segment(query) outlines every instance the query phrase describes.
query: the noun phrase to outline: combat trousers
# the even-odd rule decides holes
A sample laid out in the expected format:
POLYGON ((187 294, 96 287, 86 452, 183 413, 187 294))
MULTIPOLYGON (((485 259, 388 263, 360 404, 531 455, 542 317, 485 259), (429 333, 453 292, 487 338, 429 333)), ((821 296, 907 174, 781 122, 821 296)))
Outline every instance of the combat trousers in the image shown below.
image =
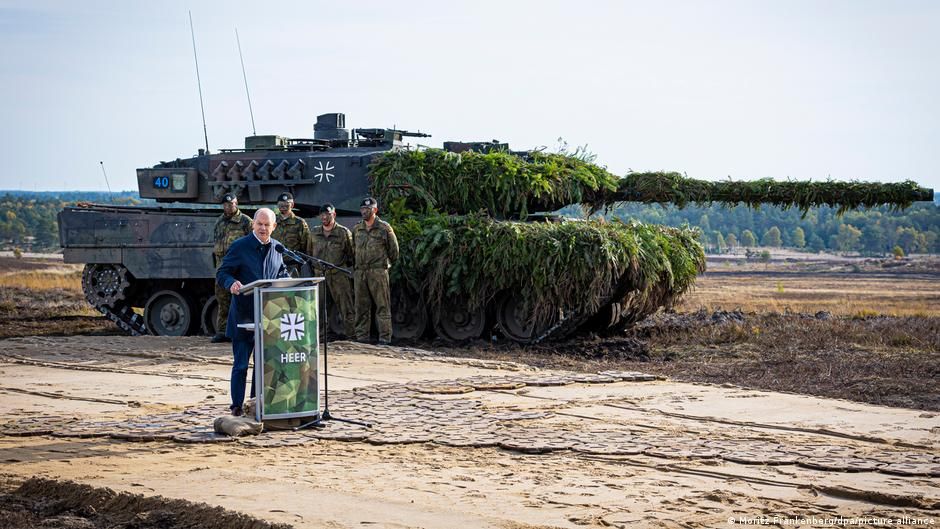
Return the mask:
POLYGON ((218 316, 216 322, 216 334, 220 334, 225 335, 227 328, 227 320, 231 302, 231 293, 227 290, 215 283, 215 294, 218 305, 218 316))
POLYGON ((327 270, 325 274, 327 287, 333 300, 337 310, 342 319, 345 338, 352 340, 356 337, 356 314, 352 279, 344 273, 334 270, 327 270))
POLYGON ((366 341, 370 338, 371 320, 371 309, 374 303, 376 309, 376 323, 380 341, 391 342, 392 332, 391 311, 389 277, 387 269, 356 269, 355 274, 356 336, 358 341, 366 341))

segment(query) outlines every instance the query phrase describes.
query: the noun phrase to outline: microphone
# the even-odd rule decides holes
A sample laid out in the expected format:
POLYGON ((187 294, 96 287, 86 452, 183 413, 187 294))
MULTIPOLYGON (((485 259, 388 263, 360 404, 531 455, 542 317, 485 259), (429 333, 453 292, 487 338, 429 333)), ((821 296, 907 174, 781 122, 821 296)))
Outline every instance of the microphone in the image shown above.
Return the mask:
POLYGON ((292 251, 287 249, 281 244, 277 244, 274 248, 275 251, 288 257, 301 264, 306 263, 306 260, 302 258, 292 251))
POLYGON ((282 244, 277 244, 274 249, 278 252, 291 258, 302 264, 312 262, 331 269, 339 271, 351 277, 354 275, 350 270, 340 267, 329 262, 306 254, 302 252, 294 252, 285 248, 282 244))

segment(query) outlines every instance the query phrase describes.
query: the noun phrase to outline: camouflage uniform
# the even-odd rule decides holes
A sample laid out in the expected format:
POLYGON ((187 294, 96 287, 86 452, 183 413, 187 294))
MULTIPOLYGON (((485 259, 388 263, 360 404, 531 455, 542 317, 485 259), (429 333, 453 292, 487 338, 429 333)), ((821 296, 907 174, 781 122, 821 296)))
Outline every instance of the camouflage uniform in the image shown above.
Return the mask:
MULTIPOLYGON (((308 247, 310 230, 305 220, 290 211, 286 216, 278 215, 276 228, 270 236, 283 244, 288 250, 295 251, 306 252, 308 247)), ((288 260, 287 266, 291 276, 296 277, 300 275, 300 264, 294 263, 288 260)))
MULTIPOLYGON (((252 219, 236 209, 235 213, 230 217, 224 214, 220 216, 214 227, 214 264, 217 269, 221 262, 231 244, 237 239, 250 233, 252 228, 252 219)), ((216 323, 216 333, 225 335, 227 326, 227 320, 231 299, 231 293, 215 283, 215 294, 218 304, 218 317, 216 323)))
POLYGON ((361 341, 368 340, 371 326, 371 310, 373 302, 376 307, 376 316, 380 342, 391 342, 392 331, 390 293, 388 269, 399 256, 399 246, 394 231, 388 223, 376 217, 371 230, 367 227, 365 221, 360 221, 353 229, 353 241, 355 252, 355 281, 356 327, 357 339, 361 341))
MULTIPOLYGON (((312 256, 344 268, 352 267, 353 259, 352 232, 344 226, 334 222, 334 226, 328 235, 321 225, 310 231, 308 253, 312 256)), ((352 339, 356 336, 355 329, 356 321, 352 279, 343 272, 331 268, 315 266, 315 270, 326 278, 326 285, 342 317, 344 333, 348 339, 352 339)))
POLYGON ((271 237, 283 244, 288 250, 304 252, 307 250, 310 231, 306 221, 290 211, 286 216, 278 215, 277 221, 277 225, 271 237))

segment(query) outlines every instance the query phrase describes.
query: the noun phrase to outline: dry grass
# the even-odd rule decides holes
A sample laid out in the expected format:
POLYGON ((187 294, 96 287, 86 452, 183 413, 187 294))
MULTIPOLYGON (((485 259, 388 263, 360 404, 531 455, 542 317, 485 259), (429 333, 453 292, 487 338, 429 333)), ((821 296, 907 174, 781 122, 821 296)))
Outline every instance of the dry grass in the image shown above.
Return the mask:
POLYGON ((82 290, 81 279, 83 266, 79 264, 64 264, 61 259, 23 258, 19 259, 7 257, 0 257, 0 287, 22 288, 35 291, 57 290, 62 289, 81 294, 82 290))
POLYGON ((58 334, 117 333, 117 327, 94 309, 84 298, 81 285, 81 265, 64 264, 61 260, 49 259, 24 259, 0 258, 0 337, 58 334))
POLYGON ((870 316, 874 315, 940 317, 940 277, 916 277, 864 274, 813 275, 771 271, 765 274, 755 274, 714 271, 700 277, 693 292, 676 309, 680 311, 693 311, 702 308, 708 311, 740 309, 745 312, 796 312, 814 314, 820 311, 826 311, 839 316, 870 316))
POLYGON ((81 282, 81 270, 57 269, 34 271, 9 272, 0 274, 0 288, 9 287, 16 287, 23 288, 33 291, 41 291, 57 289, 62 289, 81 293, 82 289, 81 282))

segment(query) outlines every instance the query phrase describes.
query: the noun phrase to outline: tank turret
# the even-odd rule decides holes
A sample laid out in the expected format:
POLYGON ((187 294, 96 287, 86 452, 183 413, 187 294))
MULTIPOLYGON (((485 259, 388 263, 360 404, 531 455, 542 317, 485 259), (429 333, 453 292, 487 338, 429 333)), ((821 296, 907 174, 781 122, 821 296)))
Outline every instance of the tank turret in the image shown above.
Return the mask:
POLYGON ((142 198, 153 199, 161 203, 179 203, 218 204, 225 193, 237 195, 240 204, 247 206, 273 204, 284 190, 291 192, 300 213, 307 216, 317 215, 320 204, 333 203, 341 214, 357 215, 359 200, 370 192, 368 168, 375 156, 401 148, 405 137, 427 137, 425 133, 377 128, 349 130, 345 128, 345 116, 342 112, 319 115, 313 129, 313 138, 290 138, 277 135, 247 136, 244 149, 222 149, 217 153, 200 152, 196 157, 160 163, 153 167, 137 169, 138 187, 142 198))

